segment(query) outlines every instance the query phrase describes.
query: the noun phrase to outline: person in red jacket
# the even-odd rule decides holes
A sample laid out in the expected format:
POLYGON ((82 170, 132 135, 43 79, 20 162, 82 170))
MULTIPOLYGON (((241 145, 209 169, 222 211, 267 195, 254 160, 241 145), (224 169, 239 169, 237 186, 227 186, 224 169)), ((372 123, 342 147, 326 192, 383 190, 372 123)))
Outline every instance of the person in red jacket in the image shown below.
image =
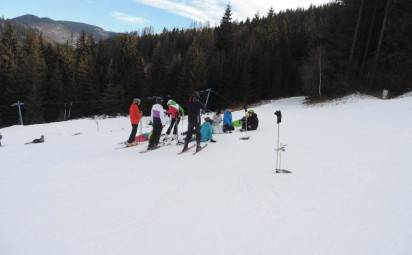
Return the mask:
MULTIPOLYGON (((167 130, 166 135, 169 136, 173 128, 173 134, 176 138, 177 140, 178 130, 178 126, 181 118, 184 114, 184 111, 182 107, 174 101, 172 100, 168 100, 167 104, 168 108, 167 113, 171 119, 171 122, 169 127, 167 130)), ((166 136, 165 139, 167 138, 166 136)))
POLYGON ((141 101, 139 98, 135 98, 130 106, 129 111, 131 124, 132 126, 132 130, 128 139, 127 144, 130 145, 134 143, 136 134, 137 132, 138 125, 141 119, 142 115, 142 113, 139 108, 141 101))

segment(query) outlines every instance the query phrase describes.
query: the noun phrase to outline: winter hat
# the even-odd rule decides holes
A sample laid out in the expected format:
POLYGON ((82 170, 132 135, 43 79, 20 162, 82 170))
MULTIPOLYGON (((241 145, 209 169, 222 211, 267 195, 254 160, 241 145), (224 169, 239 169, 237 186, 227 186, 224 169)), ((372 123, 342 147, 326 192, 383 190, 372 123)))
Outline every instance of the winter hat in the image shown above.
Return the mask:
POLYGON ((176 102, 170 99, 169 101, 168 99, 167 105, 176 105, 176 102))
POLYGON ((157 97, 156 100, 157 105, 158 104, 162 104, 163 100, 161 97, 157 97))
POLYGON ((213 122, 212 119, 211 120, 208 116, 207 118, 206 116, 205 121, 211 123, 213 122))
POLYGON ((136 103, 140 105, 141 101, 142 100, 138 98, 134 98, 133 101, 133 103, 136 103))
POLYGON ((200 93, 198 91, 194 91, 192 96, 195 98, 200 99, 200 93))

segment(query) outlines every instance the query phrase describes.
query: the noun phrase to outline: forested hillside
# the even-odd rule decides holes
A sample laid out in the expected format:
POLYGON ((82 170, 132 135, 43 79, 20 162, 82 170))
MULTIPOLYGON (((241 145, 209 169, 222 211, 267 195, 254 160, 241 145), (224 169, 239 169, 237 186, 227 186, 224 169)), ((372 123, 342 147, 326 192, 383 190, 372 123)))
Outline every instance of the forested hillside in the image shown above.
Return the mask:
POLYGON ((212 88, 216 93, 210 102, 209 109, 247 104, 262 100, 297 95, 304 95, 310 98, 326 98, 339 96, 355 91, 376 93, 387 87, 393 95, 410 90, 412 86, 412 3, 408 0, 340 0, 324 6, 293 10, 276 13, 271 9, 267 14, 240 21, 233 20, 230 5, 226 10, 218 27, 202 27, 198 28, 165 30, 155 35, 149 27, 138 33, 123 34, 105 41, 95 42, 91 36, 83 33, 75 45, 46 43, 40 34, 30 31, 20 39, 11 23, 1 28, 0 43, 0 126, 18 123, 17 110, 10 104, 20 101, 24 102, 23 113, 25 124, 39 123, 102 114, 126 113, 132 97, 144 98, 143 104, 149 107, 153 96, 172 97, 182 103, 192 91, 212 88))

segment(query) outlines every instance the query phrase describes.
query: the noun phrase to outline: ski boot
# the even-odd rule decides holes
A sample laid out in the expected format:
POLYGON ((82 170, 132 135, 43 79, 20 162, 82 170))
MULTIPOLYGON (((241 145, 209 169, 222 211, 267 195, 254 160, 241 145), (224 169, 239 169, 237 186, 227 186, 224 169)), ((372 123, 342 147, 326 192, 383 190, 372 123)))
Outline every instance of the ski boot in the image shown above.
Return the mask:
POLYGON ((185 141, 184 146, 182 150, 182 153, 187 151, 188 149, 188 141, 185 141))
POLYGON ((197 144, 196 148, 196 152, 199 152, 201 149, 201 145, 199 144, 197 144))

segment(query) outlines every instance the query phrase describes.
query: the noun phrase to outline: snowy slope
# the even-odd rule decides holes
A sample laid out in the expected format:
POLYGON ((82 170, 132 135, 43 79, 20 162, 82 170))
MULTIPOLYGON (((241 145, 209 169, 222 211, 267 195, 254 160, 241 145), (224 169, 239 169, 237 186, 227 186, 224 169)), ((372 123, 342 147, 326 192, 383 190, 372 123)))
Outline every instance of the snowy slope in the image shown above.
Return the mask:
POLYGON ((58 123, 1 129, 4 147, 0 148, 0 255, 58 255, 166 254, 170 255, 217 254, 221 255, 236 254, 349 254, 353 255, 412 254, 412 159, 410 151, 412 144, 412 96, 385 101, 367 97, 351 96, 339 101, 313 106, 302 105, 302 97, 280 100, 255 108, 260 120, 259 131, 250 132, 251 140, 241 141, 241 132, 215 136, 216 142, 194 157, 190 153, 176 156, 181 147, 170 146, 145 154, 138 153, 144 146, 117 150, 117 143, 126 139, 129 133, 129 122, 127 118, 96 120, 85 119, 58 123), (276 131, 274 110, 282 110, 284 118, 281 128, 281 143, 287 143, 287 150, 283 157, 284 168, 294 171, 291 175, 274 175, 276 131), (22 144, 45 134, 46 143, 35 145, 22 144))

